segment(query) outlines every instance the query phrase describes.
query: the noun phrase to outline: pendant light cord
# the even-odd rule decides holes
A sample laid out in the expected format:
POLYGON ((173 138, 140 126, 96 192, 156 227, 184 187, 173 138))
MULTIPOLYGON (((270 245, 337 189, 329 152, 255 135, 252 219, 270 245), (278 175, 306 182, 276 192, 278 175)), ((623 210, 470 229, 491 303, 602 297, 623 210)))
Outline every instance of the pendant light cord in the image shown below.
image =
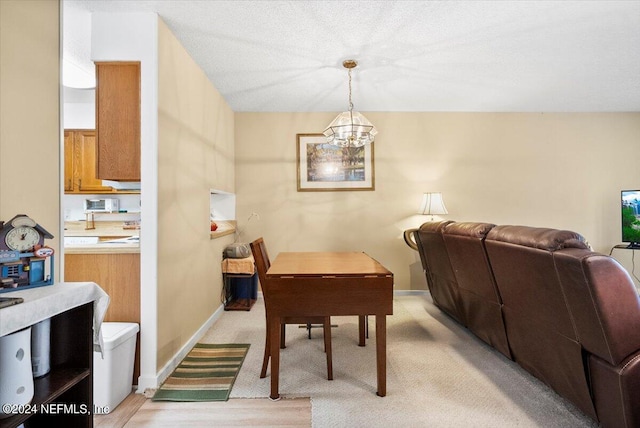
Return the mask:
POLYGON ((348 75, 349 97, 349 109, 351 128, 351 132, 352 136, 354 135, 355 131, 354 127, 353 114, 353 106, 354 108, 352 101, 352 73, 351 75, 352 70, 350 67, 348 70, 348 75))
POLYGON ((352 98, 352 78, 351 69, 349 69, 348 72, 348 77, 349 97, 349 108, 350 112, 352 112, 354 105, 353 107, 352 98))

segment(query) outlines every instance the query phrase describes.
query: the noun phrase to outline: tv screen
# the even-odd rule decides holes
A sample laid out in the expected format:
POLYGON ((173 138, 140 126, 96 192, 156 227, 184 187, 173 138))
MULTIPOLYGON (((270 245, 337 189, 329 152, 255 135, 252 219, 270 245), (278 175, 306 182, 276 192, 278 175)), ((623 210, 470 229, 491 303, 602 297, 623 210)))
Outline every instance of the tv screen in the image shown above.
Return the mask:
POLYGON ((621 195, 622 223, 622 242, 628 242, 630 248, 640 248, 640 190, 622 190, 621 195))

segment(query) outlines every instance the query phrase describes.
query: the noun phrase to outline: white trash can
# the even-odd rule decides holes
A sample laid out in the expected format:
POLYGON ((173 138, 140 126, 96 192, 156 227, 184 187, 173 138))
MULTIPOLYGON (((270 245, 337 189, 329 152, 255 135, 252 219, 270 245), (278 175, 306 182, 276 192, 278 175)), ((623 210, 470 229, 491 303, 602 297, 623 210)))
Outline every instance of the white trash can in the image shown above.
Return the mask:
POLYGON ((136 336, 140 326, 136 323, 114 322, 103 322, 101 328, 104 345, 103 349, 104 359, 100 352, 94 351, 94 365, 93 369, 94 385, 94 405, 104 410, 96 409, 99 413, 108 413, 117 407, 132 391, 132 380, 134 364, 136 343, 136 336))

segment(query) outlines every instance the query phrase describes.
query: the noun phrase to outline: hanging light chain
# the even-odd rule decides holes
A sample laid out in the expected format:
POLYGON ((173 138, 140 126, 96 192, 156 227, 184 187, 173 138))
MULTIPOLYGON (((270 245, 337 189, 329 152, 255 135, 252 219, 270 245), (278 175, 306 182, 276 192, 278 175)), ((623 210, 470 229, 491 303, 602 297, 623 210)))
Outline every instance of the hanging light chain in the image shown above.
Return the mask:
POLYGON ((353 114, 352 91, 352 68, 348 68, 348 73, 349 95, 349 113, 350 117, 351 131, 349 136, 349 140, 352 142, 355 138, 355 134, 356 132, 353 118, 353 114))
POLYGON ((354 105, 353 107, 352 98, 352 70, 350 67, 348 70, 348 77, 349 97, 349 111, 352 112, 354 105))

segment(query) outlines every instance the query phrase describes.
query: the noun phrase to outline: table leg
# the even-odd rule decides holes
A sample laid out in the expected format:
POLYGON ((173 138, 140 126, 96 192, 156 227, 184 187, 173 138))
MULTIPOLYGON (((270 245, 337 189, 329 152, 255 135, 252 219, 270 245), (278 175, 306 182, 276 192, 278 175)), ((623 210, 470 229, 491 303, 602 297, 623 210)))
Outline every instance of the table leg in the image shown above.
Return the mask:
POLYGON ((360 316, 358 317, 359 321, 359 341, 358 346, 364 346, 366 345, 365 336, 365 326, 367 322, 367 320, 366 316, 360 316))
POLYGON ((279 317, 269 316, 268 322, 270 345, 271 373, 271 389, 270 398, 275 400, 279 398, 279 363, 280 341, 280 326, 281 322, 279 317))
POLYGON ((377 370, 377 395, 381 397, 386 396, 386 315, 376 315, 376 348, 377 370))

